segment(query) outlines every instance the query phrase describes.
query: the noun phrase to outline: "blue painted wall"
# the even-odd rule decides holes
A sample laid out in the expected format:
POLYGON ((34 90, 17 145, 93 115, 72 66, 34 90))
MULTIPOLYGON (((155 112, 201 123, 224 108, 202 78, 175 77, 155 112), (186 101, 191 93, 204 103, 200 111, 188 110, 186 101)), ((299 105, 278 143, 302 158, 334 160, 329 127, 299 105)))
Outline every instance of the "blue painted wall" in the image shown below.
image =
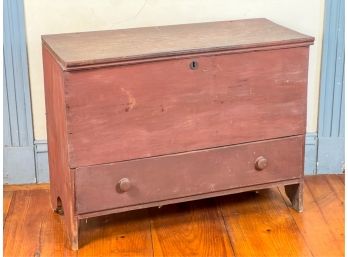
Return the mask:
POLYGON ((344 62, 345 64, 344 55, 345 50, 344 39, 344 0, 326 0, 325 13, 325 20, 321 77, 318 128, 318 141, 317 164, 317 173, 341 173, 344 169, 344 101, 344 62))

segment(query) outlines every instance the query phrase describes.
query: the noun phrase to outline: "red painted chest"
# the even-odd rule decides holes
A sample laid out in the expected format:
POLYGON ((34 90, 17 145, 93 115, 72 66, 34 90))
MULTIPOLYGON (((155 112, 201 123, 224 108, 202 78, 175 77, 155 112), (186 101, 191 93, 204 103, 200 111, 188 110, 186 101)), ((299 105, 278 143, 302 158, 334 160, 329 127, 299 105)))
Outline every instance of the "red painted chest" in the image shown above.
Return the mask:
POLYGON ((313 43, 313 38, 285 28, 265 19, 244 20, 118 30, 52 35, 42 36, 43 51, 51 191, 52 206, 58 211, 63 209, 67 229, 73 248, 78 249, 78 220, 95 216, 264 188, 284 184, 295 209, 302 211, 302 188, 304 153, 304 137, 306 126, 307 73, 309 45, 313 43))

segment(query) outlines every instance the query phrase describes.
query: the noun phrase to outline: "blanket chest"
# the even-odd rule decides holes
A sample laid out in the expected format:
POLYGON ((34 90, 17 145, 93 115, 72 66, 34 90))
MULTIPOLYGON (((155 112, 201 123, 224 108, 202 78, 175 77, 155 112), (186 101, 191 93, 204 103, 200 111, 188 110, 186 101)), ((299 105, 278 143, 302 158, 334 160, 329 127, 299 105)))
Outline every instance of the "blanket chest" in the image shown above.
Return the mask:
POLYGON ((79 220, 95 216, 216 196, 283 185, 295 209, 302 212, 302 202, 304 154, 304 138, 306 127, 307 72, 309 48, 314 39, 276 24, 266 19, 242 20, 106 31, 62 34, 42 36, 51 194, 51 202, 54 210, 64 215, 65 224, 73 249, 78 249, 79 220))

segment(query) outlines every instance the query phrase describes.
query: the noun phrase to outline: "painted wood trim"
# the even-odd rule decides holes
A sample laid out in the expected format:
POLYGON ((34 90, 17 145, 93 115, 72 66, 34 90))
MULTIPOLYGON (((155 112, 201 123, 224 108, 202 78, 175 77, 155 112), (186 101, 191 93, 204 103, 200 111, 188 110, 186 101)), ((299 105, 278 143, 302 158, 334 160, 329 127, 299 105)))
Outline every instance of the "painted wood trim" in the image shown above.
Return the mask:
POLYGON ((337 174, 342 173, 345 169, 345 164, 344 151, 345 153, 344 144, 344 137, 318 137, 318 149, 317 174, 326 174, 330 173, 337 174))
POLYGON ((37 179, 37 183, 42 183, 49 182, 49 174, 48 153, 48 148, 47 141, 45 140, 38 140, 34 142, 35 156, 35 166, 37 179))
POLYGON ((32 183, 36 183, 35 165, 35 161, 34 152, 33 146, 22 146, 18 147, 4 147, 4 153, 3 151, 4 156, 3 173, 4 184, 19 184, 32 183))
POLYGON ((4 72, 4 78, 5 90, 7 98, 5 104, 7 103, 8 116, 10 121, 11 146, 33 146, 33 133, 31 105, 29 86, 29 80, 27 54, 25 29, 23 4, 23 0, 5 0, 4 3, 4 72))
POLYGON ((320 102, 319 112, 318 135, 320 137, 335 137, 342 136, 343 130, 338 128, 342 128, 341 118, 344 104, 343 100, 344 84, 344 41, 344 1, 340 0, 336 1, 332 0, 327 0, 326 3, 325 21, 323 49, 323 57, 321 73, 320 102))
POLYGON ((4 40, 3 44, 4 58, 4 76, 3 80, 4 84, 4 100, 3 104, 4 110, 4 183, 36 183, 33 138, 33 131, 29 82, 26 42, 24 14, 23 0, 4 0, 4 40))
POLYGON ((312 175, 316 174, 317 168, 317 146, 318 142, 317 133, 308 133, 306 134, 305 145, 305 158, 304 171, 305 175, 312 175))
POLYGON ((317 173, 341 173, 344 169, 344 90, 344 56, 345 50, 344 41, 344 0, 326 0, 325 11, 323 53, 321 76, 319 113, 318 128, 318 132, 317 173))

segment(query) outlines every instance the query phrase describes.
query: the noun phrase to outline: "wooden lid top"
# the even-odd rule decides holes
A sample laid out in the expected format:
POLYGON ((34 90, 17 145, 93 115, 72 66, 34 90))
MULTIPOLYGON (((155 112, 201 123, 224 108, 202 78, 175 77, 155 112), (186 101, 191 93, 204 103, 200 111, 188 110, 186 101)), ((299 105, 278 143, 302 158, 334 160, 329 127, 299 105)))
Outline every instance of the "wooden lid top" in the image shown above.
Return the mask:
POLYGON ((43 41, 58 59, 64 69, 98 64, 107 64, 125 61, 172 56, 177 55, 207 52, 231 50, 302 43, 313 44, 314 38, 294 31, 274 23, 266 19, 247 19, 241 20, 190 24, 139 28, 116 30, 46 35, 42 36, 43 41))

